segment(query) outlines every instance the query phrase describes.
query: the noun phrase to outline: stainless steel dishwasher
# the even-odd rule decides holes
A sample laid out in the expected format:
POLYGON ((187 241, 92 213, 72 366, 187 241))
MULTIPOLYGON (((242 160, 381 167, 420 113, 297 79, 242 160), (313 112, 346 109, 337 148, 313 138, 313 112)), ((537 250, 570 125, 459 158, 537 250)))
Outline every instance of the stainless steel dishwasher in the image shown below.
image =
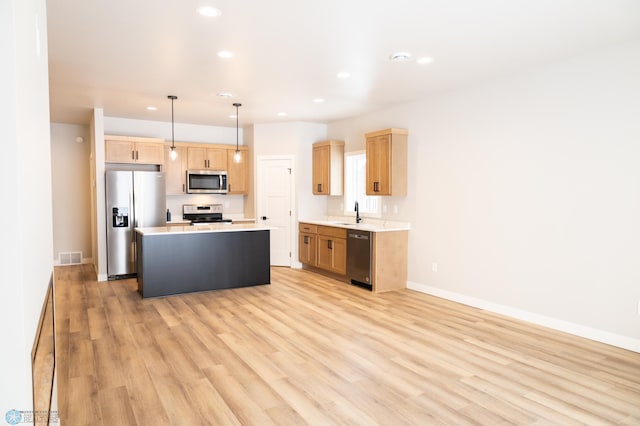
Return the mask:
POLYGON ((373 283, 371 270, 372 262, 372 233, 368 231, 354 230, 349 229, 347 241, 347 275, 352 284, 359 285, 372 289, 373 283))

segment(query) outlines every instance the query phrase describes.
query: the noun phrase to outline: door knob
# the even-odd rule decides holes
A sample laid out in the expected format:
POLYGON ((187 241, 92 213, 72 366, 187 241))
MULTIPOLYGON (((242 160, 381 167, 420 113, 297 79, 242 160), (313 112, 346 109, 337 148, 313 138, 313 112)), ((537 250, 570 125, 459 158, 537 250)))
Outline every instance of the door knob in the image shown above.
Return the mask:
POLYGON ((265 216, 262 216, 261 218, 262 220, 266 220, 269 219, 265 216))

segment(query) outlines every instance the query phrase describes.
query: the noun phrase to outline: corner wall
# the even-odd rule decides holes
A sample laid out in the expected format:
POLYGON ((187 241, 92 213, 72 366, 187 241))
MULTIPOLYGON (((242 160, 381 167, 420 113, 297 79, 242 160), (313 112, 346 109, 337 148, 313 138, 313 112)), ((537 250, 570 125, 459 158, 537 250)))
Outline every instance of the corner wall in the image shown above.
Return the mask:
MULTIPOLYGON (((640 40, 539 67, 528 72, 335 123, 328 125, 329 138, 345 138, 348 147, 364 148, 364 133, 389 127, 401 127, 409 130, 408 197, 392 197, 386 201, 399 206, 397 218, 411 222, 408 277, 411 287, 566 330, 573 333, 640 351, 640 317, 637 310, 640 299, 640 220, 640 78, 640 40), (438 263, 437 273, 432 271, 432 263, 438 263)), ((336 209, 335 201, 328 206, 329 212, 336 209)))
POLYGON ((91 210, 89 168, 91 145, 88 126, 51 123, 52 186, 53 194, 53 222, 54 264, 58 260, 60 252, 73 252, 82 251, 84 263, 92 263, 91 232, 91 210), (77 142, 76 137, 83 137, 83 142, 77 142))
POLYGON ((46 0, 8 0, 0 2, 0 51, 2 55, 0 70, 0 87, 5 101, 0 104, 0 128, 2 132, 2 155, 0 159, 0 197, 2 204, 0 219, 5 226, 0 244, 3 248, 0 263, 2 274, 0 294, 4 306, 0 310, 0 327, 2 327, 3 349, 0 353, 0 375, 2 382, 0 389, 0 415, 4 417, 8 410, 33 411, 32 388, 31 352, 40 315, 53 268, 51 168, 49 117, 46 8, 46 0))

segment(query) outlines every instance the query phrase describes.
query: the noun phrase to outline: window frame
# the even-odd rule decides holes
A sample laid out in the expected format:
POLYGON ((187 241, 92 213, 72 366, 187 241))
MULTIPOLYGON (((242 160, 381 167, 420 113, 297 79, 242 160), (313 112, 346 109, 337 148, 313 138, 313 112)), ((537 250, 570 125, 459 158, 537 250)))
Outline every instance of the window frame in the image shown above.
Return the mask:
POLYGON ((344 204, 343 208, 345 216, 355 216, 354 206, 357 199, 361 217, 381 218, 382 212, 382 204, 380 196, 374 196, 366 195, 366 150, 346 152, 344 155, 344 204), (352 169, 357 166, 353 163, 358 160, 353 158, 357 156, 359 160, 364 160, 364 170, 359 171, 362 175, 358 176, 358 171, 352 169), (361 188, 356 188, 357 184, 361 182, 361 188), (355 189, 356 194, 353 193, 355 189))

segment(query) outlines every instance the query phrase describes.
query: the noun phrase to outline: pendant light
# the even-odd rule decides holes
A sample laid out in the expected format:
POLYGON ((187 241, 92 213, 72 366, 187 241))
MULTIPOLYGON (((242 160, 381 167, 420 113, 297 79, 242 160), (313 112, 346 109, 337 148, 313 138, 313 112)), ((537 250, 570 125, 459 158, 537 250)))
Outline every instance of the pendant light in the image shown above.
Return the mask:
POLYGON ((177 98, 178 97, 174 95, 170 95, 166 97, 171 100, 171 108, 172 116, 171 114, 172 132, 172 142, 170 156, 171 160, 176 160, 177 156, 177 151, 175 150, 174 131, 174 102, 177 98))
POLYGON ((235 163, 239 163, 241 159, 241 157, 239 149, 239 124, 238 108, 243 105, 239 103, 233 103, 233 106, 236 107, 236 148, 234 156, 234 161, 235 163))

